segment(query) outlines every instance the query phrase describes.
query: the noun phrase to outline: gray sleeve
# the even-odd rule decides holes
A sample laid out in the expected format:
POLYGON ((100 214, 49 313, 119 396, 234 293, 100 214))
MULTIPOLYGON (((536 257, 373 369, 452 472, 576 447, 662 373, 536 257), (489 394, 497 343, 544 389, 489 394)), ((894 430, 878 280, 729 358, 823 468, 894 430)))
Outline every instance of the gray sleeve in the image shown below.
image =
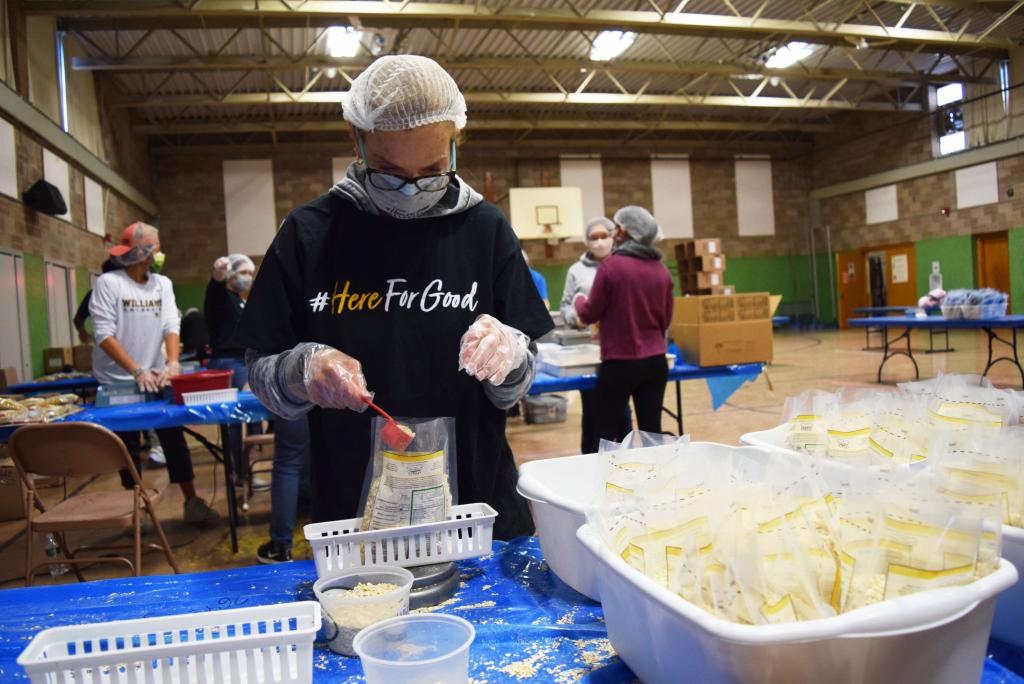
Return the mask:
POLYGON ((578 284, 574 265, 569 268, 567 273, 565 286, 562 295, 560 303, 560 311, 566 325, 577 328, 579 319, 574 307, 573 300, 578 291, 578 284))
POLYGON ((290 350, 276 354, 263 354, 251 349, 246 351, 246 360, 249 383, 253 392, 268 410, 277 415, 290 420, 300 417, 312 409, 314 405, 309 401, 304 379, 305 367, 314 352, 330 348, 325 345, 313 343, 300 343, 290 350))
POLYGON ((502 384, 496 386, 486 381, 482 383, 485 393, 495 407, 505 410, 513 406, 528 393, 536 374, 536 358, 537 348, 536 343, 530 342, 526 358, 522 364, 511 372, 502 384))

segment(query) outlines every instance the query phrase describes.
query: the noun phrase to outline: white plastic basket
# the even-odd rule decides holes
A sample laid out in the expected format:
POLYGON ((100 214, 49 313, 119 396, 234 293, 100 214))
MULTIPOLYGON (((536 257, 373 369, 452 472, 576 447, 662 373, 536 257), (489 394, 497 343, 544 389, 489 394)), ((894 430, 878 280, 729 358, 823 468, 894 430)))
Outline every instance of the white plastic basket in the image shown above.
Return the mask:
POLYGON ((984 662, 996 595, 1017 581, 1017 570, 1004 559, 993 574, 964 586, 934 590, 896 598, 830 618, 766 626, 742 625, 719 619, 664 588, 631 567, 605 547, 597 534, 584 525, 577 534, 588 555, 581 562, 594 564, 609 638, 616 652, 641 680, 650 684, 680 681, 680 664, 685 664, 685 680, 704 683, 761 684, 820 681, 836 684, 867 684, 875 682, 927 682, 931 684, 960 684, 979 681, 984 662))
POLYGON ((226 403, 233 403, 238 401, 238 392, 237 388, 223 388, 225 389, 208 390, 182 393, 182 399, 185 405, 202 405, 226 403))
POLYGON ((453 506, 446 521, 388 529, 360 532, 361 519, 357 518, 345 520, 311 524, 304 527, 304 534, 312 549, 318 577, 325 577, 339 572, 371 565, 384 564, 408 567, 459 560, 486 555, 491 552, 493 527, 497 512, 485 502, 453 506))
POLYGON ((92 684, 254 684, 261 682, 280 684, 307 684, 311 681, 313 641, 321 625, 320 605, 315 601, 298 602, 209 612, 51 628, 39 632, 16 660, 34 684, 63 684, 67 682, 87 682, 92 684))

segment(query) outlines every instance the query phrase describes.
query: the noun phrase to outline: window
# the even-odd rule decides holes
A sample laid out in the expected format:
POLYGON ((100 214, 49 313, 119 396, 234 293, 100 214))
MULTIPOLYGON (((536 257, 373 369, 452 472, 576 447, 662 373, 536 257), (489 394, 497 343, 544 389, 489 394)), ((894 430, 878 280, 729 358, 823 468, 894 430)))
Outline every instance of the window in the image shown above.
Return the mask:
POLYGON ((774 210, 772 180, 772 167, 770 159, 735 159, 735 180, 738 221, 738 235, 743 236, 769 236, 775 234, 774 210))
POLYGON ((665 238, 690 238, 694 237, 693 226, 690 164, 688 159, 651 159, 651 168, 653 212, 664 232, 665 238))
POLYGON ((938 117, 937 128, 940 155, 946 155, 964 150, 967 146, 967 140, 964 128, 963 112, 960 104, 964 98, 964 89, 963 84, 953 83, 937 88, 935 94, 938 117))
POLYGON ((104 204, 104 191, 101 185, 86 175, 84 181, 84 188, 86 215, 86 226, 88 231, 102 237, 106 235, 104 204))
POLYGON ((1008 115, 1010 112, 1010 90, 1011 86, 1009 68, 1009 60, 1002 60, 999 65, 999 74, 1000 84, 1004 113, 1008 115))
POLYGON ((74 344, 72 335, 75 306, 75 275, 73 269, 63 265, 46 262, 45 269, 50 341, 51 347, 65 347, 74 344))
POLYGON ((894 183, 886 186, 865 191, 865 209, 866 213, 865 220, 866 224, 874 224, 897 220, 899 216, 898 210, 897 187, 894 183))
POLYGON ((14 198, 18 197, 17 178, 17 163, 14 127, 4 119, 0 118, 0 193, 14 198))
POLYGON ((572 240, 582 240, 585 222, 592 218, 605 215, 605 209, 602 166, 600 159, 579 159, 561 158, 560 166, 561 187, 575 187, 580 189, 582 197, 582 208, 584 225, 579 226, 578 237, 572 236, 572 240))
POLYGON ((57 65, 58 84, 60 104, 61 123, 63 129, 66 134, 69 130, 68 97, 67 69, 64 45, 65 32, 59 30, 56 35, 57 65))
POLYGON ((223 165, 223 178, 225 202, 227 245, 229 253, 254 254, 263 254, 272 242, 277 228, 272 161, 268 160, 224 160, 223 165))

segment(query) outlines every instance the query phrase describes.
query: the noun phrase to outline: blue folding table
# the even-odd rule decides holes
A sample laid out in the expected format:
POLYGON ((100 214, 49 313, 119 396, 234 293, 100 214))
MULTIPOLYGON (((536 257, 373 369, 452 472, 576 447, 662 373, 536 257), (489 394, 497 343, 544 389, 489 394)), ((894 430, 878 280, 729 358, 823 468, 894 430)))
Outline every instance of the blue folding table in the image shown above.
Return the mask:
POLYGON ((47 393, 78 393, 83 391, 97 388, 99 383, 93 376, 83 376, 82 377, 66 378, 58 380, 51 380, 33 381, 8 385, 2 393, 30 396, 47 393))
POLYGON ((1024 328, 1024 315, 1010 315, 995 318, 977 319, 949 319, 939 316, 915 317, 911 316, 895 317, 870 317, 849 319, 848 323, 855 327, 877 327, 883 330, 883 359, 878 369, 877 380, 880 384, 882 371, 886 362, 893 357, 901 355, 908 357, 912 361, 915 371, 915 379, 920 377, 919 370, 911 348, 910 335, 912 329, 935 329, 939 328, 971 330, 982 330, 987 334, 988 350, 987 363, 981 375, 986 375, 993 366, 1002 361, 1007 361, 1016 366, 1024 386, 1024 368, 1021 364, 1018 354, 1017 334, 1019 329, 1024 328), (1010 348, 1010 355, 993 356, 993 342, 1000 342, 1010 348), (890 328, 902 329, 901 333, 890 340, 889 332, 890 328), (905 341, 905 349, 893 349, 900 341, 905 341), (1009 330, 1009 337, 1004 337, 999 334, 999 330, 1009 330))
MULTIPOLYGON (((231 543, 233 552, 237 552, 237 515, 233 466, 230 455, 230 431, 226 429, 226 424, 255 422, 270 419, 271 415, 251 392, 244 391, 239 393, 237 402, 188 406, 162 401, 104 407, 85 406, 84 410, 60 419, 54 422, 88 422, 98 424, 115 432, 140 431, 163 428, 181 427, 211 452, 224 466, 231 543), (198 424, 221 425, 222 446, 218 446, 185 426, 198 424)), ((0 426, 0 443, 6 443, 19 425, 0 426)))
MULTIPOLYGON (((854 308, 853 313, 864 316, 912 316, 919 307, 913 306, 870 306, 854 308)), ((924 353, 944 353, 956 351, 949 346, 949 328, 929 328, 929 347, 924 353), (934 338, 939 336, 944 337, 945 348, 935 349, 934 344, 934 338)), ((870 334, 875 333, 882 334, 882 328, 865 326, 865 345, 864 350, 871 350, 882 349, 882 347, 872 347, 870 343, 870 334)), ((934 315, 940 311, 940 307, 925 307, 924 312, 934 315)))
MULTIPOLYGON (((462 582, 454 598, 436 611, 464 617, 473 624, 477 635, 469 650, 470 681, 496 683, 579 681, 588 684, 630 684, 637 678, 612 650, 601 605, 586 598, 557 579, 544 561, 537 538, 525 537, 494 544, 491 556, 458 562, 462 582)), ((51 627, 285 603, 300 600, 315 600, 311 586, 317 575, 311 560, 180 575, 134 577, 0 591, 0 682, 27 682, 27 678, 16 662, 17 657, 37 632, 51 627)), ((989 645, 979 684, 1024 684, 1024 651, 994 640, 989 645)), ((313 652, 313 684, 364 682, 360 660, 335 654, 326 649, 323 629, 313 652)), ((686 661, 679 661, 680 673, 685 673, 686 661)))
MULTIPOLYGON (((668 374, 668 381, 675 384, 676 411, 674 412, 664 406, 662 410, 677 421, 678 435, 683 435, 683 420, 680 382, 689 380, 725 378, 752 380, 763 372, 764 363, 755 363, 708 367, 701 367, 677 361, 668 374)), ((597 385, 597 374, 561 377, 538 372, 529 392, 530 395, 558 392, 595 389, 597 385)))

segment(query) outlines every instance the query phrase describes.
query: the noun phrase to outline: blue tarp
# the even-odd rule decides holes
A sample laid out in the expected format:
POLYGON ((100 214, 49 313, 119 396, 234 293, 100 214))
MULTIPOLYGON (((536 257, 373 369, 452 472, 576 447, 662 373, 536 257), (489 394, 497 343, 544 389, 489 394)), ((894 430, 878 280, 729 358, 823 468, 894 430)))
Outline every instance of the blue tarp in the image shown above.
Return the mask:
MULTIPOLYGON (((508 543, 496 542, 491 557, 459 563, 463 584, 454 599, 437 609, 472 621, 478 633, 470 651, 470 678, 476 682, 582 681, 594 684, 626 684, 636 681, 632 671, 614 655, 607 638, 601 607, 560 582, 548 569, 535 538, 520 538, 508 543), (511 673, 534 669, 534 676, 522 679, 511 673)), ((156 576, 7 590, 0 593, 0 682, 26 681, 15 659, 36 632, 47 627, 270 604, 298 600, 314 600, 310 586, 316 577, 312 561, 175 576, 156 576)), ((983 684, 1024 684, 1024 652, 993 641, 982 679, 983 684)), ((322 643, 314 651, 314 682, 362 682, 360 661, 331 653, 322 643)), ((680 681, 685 681, 685 663, 680 662, 680 681)))

